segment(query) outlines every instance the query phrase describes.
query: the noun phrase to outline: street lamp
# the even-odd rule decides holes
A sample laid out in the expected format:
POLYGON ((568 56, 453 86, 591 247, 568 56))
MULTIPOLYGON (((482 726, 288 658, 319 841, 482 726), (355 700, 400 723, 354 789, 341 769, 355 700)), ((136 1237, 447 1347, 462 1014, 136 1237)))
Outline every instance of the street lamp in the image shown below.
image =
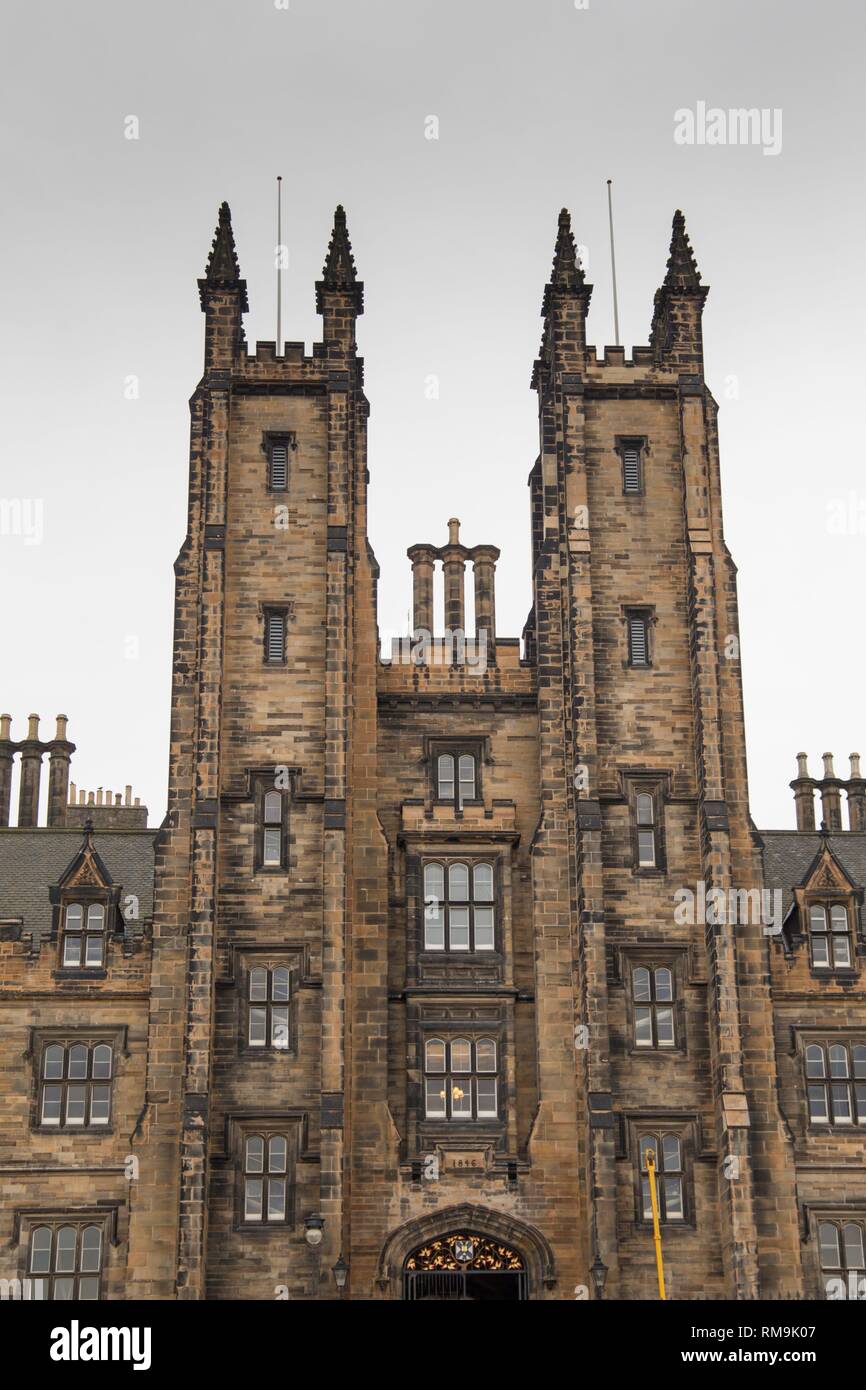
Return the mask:
POLYGON ((346 1286, 349 1269, 341 1253, 337 1261, 332 1267, 332 1272, 337 1290, 342 1293, 346 1286))
POLYGON ((308 1244, 311 1248, 317 1247, 321 1244, 323 1237, 324 1218, 319 1213, 313 1213, 306 1218, 305 1223, 305 1237, 308 1244))
POLYGON ((596 1296, 599 1300, 603 1299, 608 1269, 601 1259, 600 1255, 597 1251, 590 1271, 596 1292, 596 1296))

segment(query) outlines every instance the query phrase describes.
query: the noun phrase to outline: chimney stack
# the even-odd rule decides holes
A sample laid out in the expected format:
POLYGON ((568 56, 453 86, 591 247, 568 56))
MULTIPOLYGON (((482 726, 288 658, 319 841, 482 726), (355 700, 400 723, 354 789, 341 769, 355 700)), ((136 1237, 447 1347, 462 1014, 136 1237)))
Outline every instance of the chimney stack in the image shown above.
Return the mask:
POLYGON ((28 718, 28 731, 27 738, 19 744, 21 759, 18 823, 19 828, 38 826, 38 816, 43 746, 39 739, 39 715, 31 714, 28 718))
POLYGON ((797 776, 790 784, 794 792, 797 827, 798 831, 815 832, 814 780, 809 776, 807 764, 807 755, 804 751, 796 754, 798 767, 797 776))
POLYGON ((49 787, 47 817, 48 827, 62 826, 66 819, 66 808, 69 797, 70 760, 76 746, 67 740, 67 716, 59 714, 56 719, 56 731, 54 740, 48 745, 49 755, 49 787))
POLYGON ((820 786, 822 802, 822 818, 829 831, 842 831, 841 794, 841 782, 836 777, 834 770, 832 753, 823 753, 824 774, 820 786))
POLYGON ((860 762, 860 755, 853 752, 850 756, 850 778, 846 786, 850 831, 866 832, 866 781, 861 777, 860 762))
POLYGON ((434 569, 437 552, 435 547, 423 543, 408 548, 407 554, 412 564, 413 584, 413 630, 415 634, 428 633, 432 638, 434 631, 434 604, 433 599, 434 569))
POLYGON ((3 713, 0 717, 0 827, 8 827, 10 819, 12 771, 13 762, 16 745, 11 739, 11 716, 3 713))
POLYGON ((445 630, 454 633, 465 633, 465 610, 464 581, 465 563, 468 553, 465 547, 460 544, 459 537, 460 522, 456 517, 448 520, 449 538, 448 543, 441 553, 443 562, 445 610, 445 630))
POLYGON ((473 563, 475 606, 475 624, 476 646, 485 641, 487 661, 492 664, 495 660, 495 566, 500 554, 499 548, 488 545, 480 545, 473 548, 469 553, 473 563))

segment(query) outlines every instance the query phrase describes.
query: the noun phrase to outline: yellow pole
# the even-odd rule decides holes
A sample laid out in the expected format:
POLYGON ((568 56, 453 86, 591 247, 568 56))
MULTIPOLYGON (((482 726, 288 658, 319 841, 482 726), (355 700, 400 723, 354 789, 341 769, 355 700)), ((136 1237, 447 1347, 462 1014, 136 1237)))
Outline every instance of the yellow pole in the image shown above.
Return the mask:
POLYGON ((656 1182, 655 1151, 649 1148, 645 1154, 650 1194, 653 1224, 653 1231, 660 1300, 666 1300, 666 1295, 660 1233, 659 1212, 656 1182))

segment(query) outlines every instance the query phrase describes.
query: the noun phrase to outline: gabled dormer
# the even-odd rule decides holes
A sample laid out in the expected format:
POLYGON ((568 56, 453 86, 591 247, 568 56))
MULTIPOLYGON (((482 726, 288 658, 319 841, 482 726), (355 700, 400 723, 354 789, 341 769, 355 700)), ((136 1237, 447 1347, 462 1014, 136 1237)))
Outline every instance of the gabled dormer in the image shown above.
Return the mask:
POLYGON ((830 846, 828 835, 822 834, 819 848, 800 883, 793 888, 793 902, 784 924, 785 934, 790 947, 807 942, 811 970, 817 978, 852 976, 860 971, 858 956, 863 953, 860 918, 863 890, 830 846))
POLYGON ((92 979, 104 977, 108 968, 109 945, 113 935, 123 932, 124 924, 120 909, 121 885, 113 883, 110 873, 94 846, 92 821, 85 824, 82 844, 55 886, 50 887, 49 894, 54 910, 53 935, 58 941, 58 969, 64 978, 92 979))

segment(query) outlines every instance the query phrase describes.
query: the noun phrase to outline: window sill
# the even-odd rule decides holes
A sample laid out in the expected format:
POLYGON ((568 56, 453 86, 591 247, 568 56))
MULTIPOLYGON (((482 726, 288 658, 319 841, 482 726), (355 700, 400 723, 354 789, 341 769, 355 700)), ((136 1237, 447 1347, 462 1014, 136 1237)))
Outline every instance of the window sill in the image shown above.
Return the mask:
POLYGON ((60 981, 68 981, 73 982, 103 980, 108 978, 108 971, 105 967, 85 969, 71 967, 62 968, 52 971, 52 979, 60 981))
POLYGON ((30 1132, 46 1135, 53 1134, 67 1136, 71 1134, 81 1134, 89 1137, 96 1136, 107 1136, 115 1134, 114 1124, 100 1125, 53 1125, 40 1123, 31 1125, 30 1132))

